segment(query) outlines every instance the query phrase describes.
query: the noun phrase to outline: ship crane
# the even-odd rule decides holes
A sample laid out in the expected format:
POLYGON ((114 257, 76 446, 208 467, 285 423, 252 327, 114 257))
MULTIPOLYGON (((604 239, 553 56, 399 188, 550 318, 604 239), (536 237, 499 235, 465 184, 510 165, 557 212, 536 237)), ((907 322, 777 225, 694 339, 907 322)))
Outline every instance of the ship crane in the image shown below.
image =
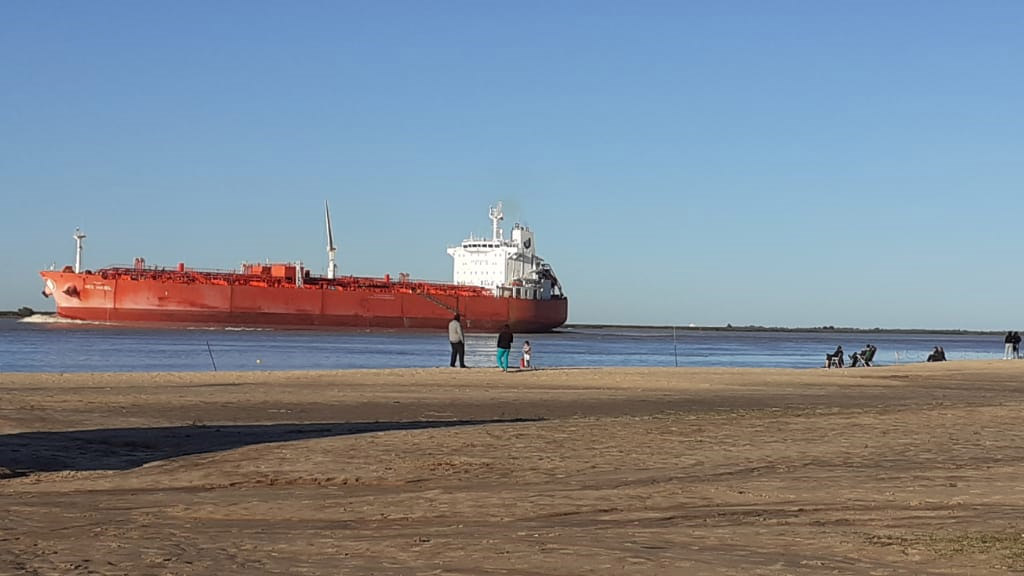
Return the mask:
POLYGON ((79 228, 77 228, 73 237, 76 241, 76 252, 74 272, 79 274, 81 271, 81 264, 82 260, 83 244, 82 240, 87 236, 81 232, 79 228))
POLYGON ((333 234, 328 202, 325 200, 326 225, 327 237, 327 248, 328 258, 327 279, 335 279, 337 270, 336 257, 336 249, 333 238, 333 234))
POLYGON ((542 282, 546 280, 550 281, 553 289, 557 289, 559 293, 563 293, 562 288, 550 265, 545 263, 538 267, 531 269, 521 276, 514 278, 513 281, 519 281, 528 284, 533 284, 542 282))

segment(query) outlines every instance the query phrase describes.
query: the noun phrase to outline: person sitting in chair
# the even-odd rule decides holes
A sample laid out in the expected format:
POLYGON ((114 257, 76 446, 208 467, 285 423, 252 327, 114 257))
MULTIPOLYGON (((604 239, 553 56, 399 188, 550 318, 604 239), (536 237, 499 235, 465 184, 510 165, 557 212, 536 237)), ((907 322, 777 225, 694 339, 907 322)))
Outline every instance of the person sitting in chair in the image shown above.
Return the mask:
POLYGON ((945 361, 946 359, 943 348, 942 347, 936 346, 926 359, 927 362, 945 361))
POLYGON ((868 344, 864 349, 851 355, 851 367, 855 367, 859 365, 870 366, 877 348, 873 344, 868 344))
POLYGON ((830 368, 834 366, 839 368, 843 368, 844 359, 843 350, 841 345, 838 345, 834 353, 826 354, 825 368, 830 368))

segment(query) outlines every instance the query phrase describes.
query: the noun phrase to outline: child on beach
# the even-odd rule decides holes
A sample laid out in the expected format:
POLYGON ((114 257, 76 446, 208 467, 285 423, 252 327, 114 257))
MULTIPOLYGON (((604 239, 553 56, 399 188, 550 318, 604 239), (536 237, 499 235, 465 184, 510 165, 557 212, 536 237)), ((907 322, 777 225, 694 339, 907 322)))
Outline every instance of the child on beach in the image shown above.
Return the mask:
POLYGON ((521 368, 527 369, 532 368, 531 359, 532 348, 530 343, 528 340, 524 342, 522 351, 523 355, 521 364, 521 368))

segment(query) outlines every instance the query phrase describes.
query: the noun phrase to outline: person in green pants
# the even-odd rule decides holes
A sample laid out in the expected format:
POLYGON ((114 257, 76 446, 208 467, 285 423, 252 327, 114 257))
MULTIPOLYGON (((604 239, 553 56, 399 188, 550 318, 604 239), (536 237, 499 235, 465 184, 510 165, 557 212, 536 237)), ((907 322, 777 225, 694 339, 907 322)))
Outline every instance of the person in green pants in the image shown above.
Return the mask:
POLYGON ((498 365, 503 371, 508 372, 508 367, 509 355, 513 340, 513 334, 509 325, 505 324, 498 336, 497 343, 497 361, 498 365))

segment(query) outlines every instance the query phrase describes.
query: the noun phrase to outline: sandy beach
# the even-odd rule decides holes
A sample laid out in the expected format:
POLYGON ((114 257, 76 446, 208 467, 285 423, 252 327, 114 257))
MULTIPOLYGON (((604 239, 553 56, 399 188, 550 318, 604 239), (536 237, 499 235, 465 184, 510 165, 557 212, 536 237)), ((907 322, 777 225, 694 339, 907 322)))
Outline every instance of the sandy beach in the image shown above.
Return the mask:
POLYGON ((423 369, 370 371, 135 374, 0 374, 0 574, 680 574, 1003 574, 1024 571, 1024 362, 981 361, 833 370, 706 369, 557 369, 507 373, 484 369, 423 369))

